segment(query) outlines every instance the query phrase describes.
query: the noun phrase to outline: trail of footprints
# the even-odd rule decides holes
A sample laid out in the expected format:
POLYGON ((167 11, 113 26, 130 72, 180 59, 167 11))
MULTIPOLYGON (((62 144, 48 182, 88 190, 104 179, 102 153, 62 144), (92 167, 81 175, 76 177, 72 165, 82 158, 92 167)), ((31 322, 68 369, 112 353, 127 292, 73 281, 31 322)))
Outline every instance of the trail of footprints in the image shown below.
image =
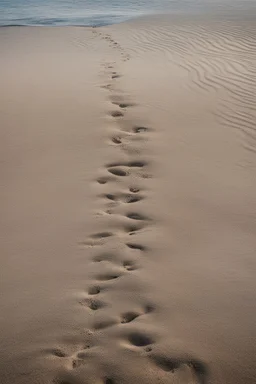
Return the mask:
MULTIPOLYGON (((126 213, 126 218, 129 222, 123 226, 122 230, 124 235, 119 237, 119 241, 124 242, 125 246, 133 256, 124 259, 119 255, 103 251, 109 239, 116 235, 108 230, 92 234, 88 238, 83 245, 99 245, 102 251, 92 258, 92 263, 106 263, 106 271, 95 274, 94 280, 88 287, 86 297, 79 301, 80 305, 92 312, 103 311, 109 305, 101 298, 101 294, 110 283, 114 286, 117 280, 137 269, 138 262, 148 249, 147 245, 133 240, 132 236, 147 226, 151 221, 147 215, 139 212, 134 208, 126 213)), ((110 202, 114 204, 111 214, 115 214, 115 207, 121 204, 127 204, 136 207, 145 197, 143 193, 135 183, 135 179, 151 177, 139 172, 148 165, 147 161, 133 159, 126 162, 121 161, 105 164, 104 169, 106 174, 95 180, 102 187, 102 192, 99 197, 105 199, 106 203, 110 202), (124 178, 131 178, 131 185, 125 193, 120 187, 124 178), (117 188, 112 193, 104 192, 104 188, 110 184, 117 188)), ((151 353, 156 337, 133 327, 124 331, 124 338, 128 346, 144 350, 151 361, 160 369, 166 372, 174 372, 186 364, 192 370, 199 384, 206 384, 208 373, 205 365, 197 359, 189 358, 169 358, 151 353)), ((101 86, 111 93, 109 97, 115 109, 109 113, 117 125, 119 120, 124 118, 127 109, 137 104, 125 101, 115 94, 115 83, 121 76, 115 69, 115 63, 105 63, 104 67, 109 78, 109 84, 101 86)), ((141 316, 148 315, 154 311, 154 305, 146 303, 140 310, 127 309, 119 315, 119 319, 103 318, 94 321, 93 332, 102 331, 121 325, 125 327, 141 316)), ((73 370, 85 365, 87 360, 90 355, 91 343, 87 343, 71 357, 59 349, 53 349, 49 352, 57 358, 65 358, 72 362, 69 369, 73 370)), ((145 135, 152 130, 145 126, 131 125, 129 132, 124 132, 120 126, 120 133, 110 137, 110 142, 120 148, 125 134, 131 141, 139 135, 145 135)), ((131 58, 126 55, 121 46, 108 35, 104 35, 93 29, 95 35, 107 41, 111 47, 120 51, 124 62, 131 58)), ((102 377, 101 384, 122 384, 111 377, 102 377)), ((72 380, 57 378, 53 383, 62 384, 73 384, 72 380)))

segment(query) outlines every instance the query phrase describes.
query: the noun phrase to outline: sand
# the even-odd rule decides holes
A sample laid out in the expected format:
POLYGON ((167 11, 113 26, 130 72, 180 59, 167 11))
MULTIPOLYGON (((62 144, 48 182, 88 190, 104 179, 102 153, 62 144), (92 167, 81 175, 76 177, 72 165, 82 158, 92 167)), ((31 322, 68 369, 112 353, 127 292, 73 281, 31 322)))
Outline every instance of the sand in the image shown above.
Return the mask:
POLYGON ((256 63, 255 21, 251 15, 233 15, 224 17, 190 16, 158 16, 102 28, 4 28, 0 29, 1 61, 0 119, 1 123, 1 271, 0 326, 1 332, 0 371, 2 384, 175 384, 256 384, 255 230, 256 208, 256 133, 255 129, 256 63))

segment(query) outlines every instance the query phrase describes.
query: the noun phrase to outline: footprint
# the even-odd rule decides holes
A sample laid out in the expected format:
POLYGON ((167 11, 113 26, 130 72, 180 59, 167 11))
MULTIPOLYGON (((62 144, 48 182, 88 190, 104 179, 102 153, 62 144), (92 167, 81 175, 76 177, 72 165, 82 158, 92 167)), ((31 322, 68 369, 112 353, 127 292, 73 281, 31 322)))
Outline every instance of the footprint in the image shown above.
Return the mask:
POLYGON ((114 136, 116 137, 112 137, 112 142, 116 144, 121 144, 122 142, 121 138, 118 136, 114 136))
POLYGON ((109 200, 114 201, 116 201, 117 197, 115 195, 111 194, 106 194, 103 196, 109 200))
POLYGON ((130 162, 116 162, 107 164, 106 167, 110 167, 108 168, 115 167, 128 167, 132 168, 134 167, 138 168, 142 168, 147 165, 147 162, 143 161, 132 161, 130 162))
POLYGON ((133 161, 128 163, 127 162, 127 166, 132 167, 136 167, 141 168, 145 166, 146 165, 148 164, 144 161, 133 161))
POLYGON ((135 106, 137 104, 128 102, 127 103, 123 102, 113 101, 111 102, 115 105, 119 105, 118 106, 123 109, 126 108, 135 106))
POLYGON ((127 171, 123 169, 118 167, 116 167, 110 168, 112 167, 108 168, 108 172, 109 172, 114 175, 124 177, 124 176, 128 176, 129 175, 129 171, 128 173, 127 171))
POLYGON ((124 230, 130 234, 128 235, 132 235, 135 234, 135 233, 143 228, 143 226, 139 225, 130 224, 126 225, 128 224, 124 225, 124 230))
POLYGON ((123 263, 123 267, 128 271, 132 271, 137 269, 138 268, 134 265, 136 264, 131 261, 124 261, 123 263))
POLYGON ((130 212, 132 213, 128 213, 126 216, 126 217, 131 219, 133 220, 137 220, 142 221, 147 220, 149 219, 145 216, 141 214, 134 212, 130 212))
POLYGON ((136 126, 134 127, 133 128, 133 132, 135 133, 139 133, 148 132, 149 130, 149 128, 142 126, 136 126))
POLYGON ((133 332, 128 335, 128 341, 134 346, 141 347, 149 345, 153 343, 154 341, 150 336, 144 333, 140 332, 133 332))
POLYGON ((110 113, 112 117, 123 117, 124 116, 123 112, 119 111, 113 111, 110 113))
POLYGON ((94 239, 101 239, 113 236, 113 233, 109 232, 101 232, 91 235, 91 238, 94 239))
POLYGON ((130 192, 134 193, 138 193, 140 191, 139 188, 135 187, 130 187, 129 191, 130 189, 130 192))
POLYGON ((77 353, 75 358, 73 359, 72 364, 72 368, 75 369, 76 369, 83 365, 87 364, 88 360, 91 356, 88 352, 90 352, 87 350, 91 347, 89 346, 87 346, 84 350, 77 353))
POLYGON ((90 286, 88 289, 88 294, 91 295, 95 295, 99 294, 101 290, 99 286, 90 286))
POLYGON ((86 306, 92 310, 95 311, 102 308, 106 306, 106 304, 99 300, 93 299, 84 299, 79 302, 81 305, 86 306))
POLYGON ((101 177, 97 179, 97 182, 100 184, 105 184, 109 181, 112 180, 108 177, 101 177))
POLYGON ((155 355, 149 357, 155 362, 155 363, 158 367, 167 372, 173 372, 178 369, 183 365, 186 365, 190 367, 194 372, 197 378, 198 383, 201 384, 206 384, 209 374, 208 368, 205 363, 199 360, 192 358, 183 358, 175 357, 171 358, 163 356, 155 355))
POLYGON ((117 74, 113 75, 112 74, 112 79, 120 78, 121 76, 117 74))
POLYGON ((128 203, 134 203, 142 200, 144 198, 140 196, 127 195, 125 200, 127 204, 128 203))
POLYGON ((116 279, 120 277, 121 275, 122 274, 111 272, 106 272, 108 273, 103 273, 96 276, 96 279, 102 281, 107 281, 116 279))
POLYGON ((123 314, 122 313, 121 319, 121 323, 126 324, 124 323, 129 323, 136 319, 136 318, 140 316, 140 314, 136 312, 134 312, 130 311, 132 312, 127 312, 123 314))
POLYGON ((146 247, 142 245, 133 243, 126 243, 127 247, 128 247, 135 250, 145 251, 146 249, 146 247))
POLYGON ((49 349, 45 351, 47 354, 51 354, 52 355, 60 358, 67 357, 67 354, 63 351, 57 348, 52 348, 54 349, 49 349))

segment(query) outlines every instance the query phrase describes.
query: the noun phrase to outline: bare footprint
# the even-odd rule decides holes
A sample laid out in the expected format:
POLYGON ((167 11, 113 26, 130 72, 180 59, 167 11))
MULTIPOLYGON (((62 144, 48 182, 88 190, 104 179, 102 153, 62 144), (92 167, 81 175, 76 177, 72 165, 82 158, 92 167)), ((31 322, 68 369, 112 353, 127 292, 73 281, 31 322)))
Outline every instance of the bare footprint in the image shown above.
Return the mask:
POLYGON ((101 232, 93 234, 89 237, 91 237, 91 239, 102 239, 107 238, 113 236, 113 233, 109 232, 101 232))
POLYGON ((109 169, 108 167, 108 172, 109 172, 114 175, 116 176, 125 177, 123 176, 128 176, 129 174, 129 172, 128 171, 123 169, 119 167, 110 167, 109 169))
POLYGON ((84 299, 79 302, 81 305, 86 306, 90 309, 94 311, 98 310, 106 306, 106 304, 99 300, 93 299, 84 299))
POLYGON ((142 347, 147 346, 154 343, 154 339, 145 333, 139 332, 131 332, 128 336, 127 338, 131 345, 138 347, 142 347))
POLYGON ((51 348, 53 349, 49 349, 45 351, 47 354, 51 354, 53 356, 60 357, 58 358, 63 358, 68 356, 65 352, 58 348, 51 348))
POLYGON ((121 108, 123 109, 126 108, 135 106, 137 104, 133 103, 127 102, 128 103, 124 102, 113 101, 112 103, 115 105, 117 105, 121 108))
POLYGON ((111 194, 105 194, 104 197, 109 200, 114 201, 118 200, 117 199, 117 197, 115 195, 111 194))
POLYGON ((112 137, 112 142, 115 144, 121 144, 122 142, 121 138, 118 136, 114 136, 116 137, 112 137))
POLYGON ((130 189, 130 192, 135 193, 137 193, 141 190, 137 187, 130 187, 129 191, 130 189))
POLYGON ((124 227, 124 231, 128 233, 129 235, 133 235, 137 232, 141 230, 143 227, 144 226, 140 224, 136 225, 138 224, 125 224, 124 227))
POLYGON ((122 162, 116 162, 110 163, 105 166, 110 167, 129 167, 134 168, 132 167, 138 168, 142 168, 147 165, 147 163, 146 161, 138 160, 139 161, 122 162))
POLYGON ((146 247, 142 245, 134 243, 126 243, 127 247, 130 247, 128 248, 136 250, 145 251, 146 249, 146 247))
POLYGON ((102 184, 102 185, 107 183, 107 182, 111 181, 111 178, 109 177, 100 177, 97 179, 97 183, 102 184))
POLYGON ((91 295, 96 295, 100 293, 101 291, 100 287, 96 285, 92 285, 94 286, 90 286, 88 289, 88 294, 91 295))
POLYGON ((110 112, 110 115, 113 117, 123 117, 124 116, 123 112, 119 111, 115 110, 117 111, 114 111, 110 112))
POLYGON ((190 367, 194 372, 197 378, 199 384, 206 384, 209 374, 208 368, 205 363, 199 360, 192 358, 174 357, 170 357, 155 355, 150 355, 150 357, 155 363, 158 367, 167 372, 173 372, 178 369, 183 365, 186 365, 190 367))
POLYGON ((140 314, 136 312, 130 311, 132 312, 127 312, 121 315, 121 323, 125 324, 128 323, 132 322, 134 320, 138 317, 140 316, 140 314))
POLYGON ((134 212, 130 212, 132 213, 129 213, 125 216, 128 218, 133 220, 144 221, 149 219, 145 216, 141 214, 134 212))
POLYGON ((150 129, 146 127, 142 126, 136 126, 134 127, 133 128, 133 132, 136 133, 144 133, 149 131, 150 129))
POLYGON ((132 271, 137 269, 137 268, 134 262, 130 261, 124 261, 123 263, 123 267, 128 271, 132 271))
POLYGON ((127 204, 128 203, 135 203, 142 200, 144 198, 140 196, 127 195, 125 200, 127 204))
POLYGON ((122 276, 120 275, 122 274, 111 272, 105 272, 107 273, 98 274, 96 277, 97 280, 102 281, 107 281, 116 279, 122 276))

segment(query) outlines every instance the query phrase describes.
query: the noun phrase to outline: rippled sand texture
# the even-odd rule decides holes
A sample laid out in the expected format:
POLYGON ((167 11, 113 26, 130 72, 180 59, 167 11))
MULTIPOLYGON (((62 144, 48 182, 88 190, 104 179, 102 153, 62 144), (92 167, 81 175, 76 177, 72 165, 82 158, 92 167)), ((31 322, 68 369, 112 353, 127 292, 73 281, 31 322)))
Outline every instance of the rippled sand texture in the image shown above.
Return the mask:
POLYGON ((143 18, 132 22, 104 28, 30 29, 10 29, 1 32, 5 55, 5 93, 1 92, 1 103, 4 107, 3 153, 4 199, 2 232, 5 236, 3 259, 4 270, 1 327, 2 331, 1 371, 4 384, 46 383, 65 384, 247 384, 256 382, 255 304, 256 196, 255 168, 256 164, 256 58, 255 21, 250 14, 213 18, 204 16, 143 18), (19 72, 13 63, 14 59, 20 63, 19 72))

